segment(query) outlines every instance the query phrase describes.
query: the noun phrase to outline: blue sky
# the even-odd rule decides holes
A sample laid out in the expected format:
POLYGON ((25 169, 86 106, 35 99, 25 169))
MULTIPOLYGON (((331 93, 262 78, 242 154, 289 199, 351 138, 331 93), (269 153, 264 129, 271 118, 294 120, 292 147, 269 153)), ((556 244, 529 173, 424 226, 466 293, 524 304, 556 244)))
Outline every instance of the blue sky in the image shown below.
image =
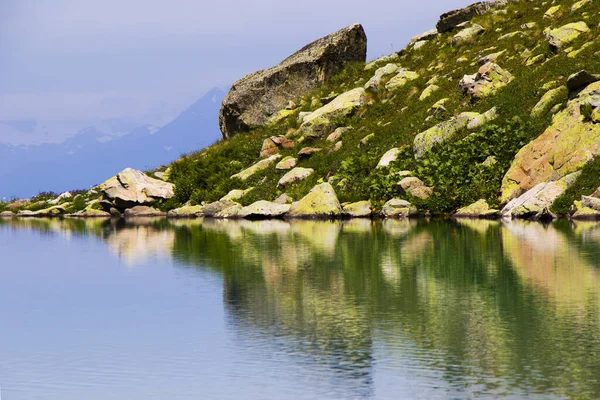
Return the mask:
POLYGON ((411 37, 433 27, 440 13, 472 3, 464 0, 378 1, 308 0, 293 2, 266 0, 199 1, 195 0, 105 0, 101 1, 77 0, 1 0, 0 5, 0 51, 2 55, 0 78, 0 120, 33 119, 44 121, 92 121, 110 118, 136 118, 141 121, 162 115, 171 115, 191 104, 210 88, 217 86, 224 88, 247 73, 276 64, 292 52, 313 40, 353 23, 363 23, 369 39, 369 59, 401 49, 411 37))

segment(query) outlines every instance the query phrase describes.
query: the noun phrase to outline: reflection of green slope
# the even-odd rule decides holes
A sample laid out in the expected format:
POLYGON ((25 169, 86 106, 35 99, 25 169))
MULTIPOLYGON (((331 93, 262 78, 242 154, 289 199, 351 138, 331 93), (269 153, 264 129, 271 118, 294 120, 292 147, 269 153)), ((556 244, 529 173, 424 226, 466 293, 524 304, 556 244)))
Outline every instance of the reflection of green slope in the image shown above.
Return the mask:
POLYGON ((488 395, 513 394, 524 397, 536 393, 551 393, 567 397, 596 398, 600 396, 600 275, 600 227, 596 224, 579 224, 574 227, 562 222, 550 226, 522 223, 501 224, 484 221, 399 221, 379 222, 259 221, 148 221, 144 226, 107 223, 96 225, 33 221, 21 222, 36 230, 90 231, 110 243, 127 243, 132 252, 145 252, 149 246, 136 248, 138 240, 124 240, 135 233, 168 248, 178 265, 213 270, 223 277, 225 302, 231 324, 251 330, 256 337, 279 344, 296 357, 305 357, 338 373, 338 378, 351 385, 371 386, 374 364, 381 352, 387 360, 405 360, 410 363, 410 373, 420 370, 436 371, 436 385, 453 388, 462 398, 484 393, 488 395))

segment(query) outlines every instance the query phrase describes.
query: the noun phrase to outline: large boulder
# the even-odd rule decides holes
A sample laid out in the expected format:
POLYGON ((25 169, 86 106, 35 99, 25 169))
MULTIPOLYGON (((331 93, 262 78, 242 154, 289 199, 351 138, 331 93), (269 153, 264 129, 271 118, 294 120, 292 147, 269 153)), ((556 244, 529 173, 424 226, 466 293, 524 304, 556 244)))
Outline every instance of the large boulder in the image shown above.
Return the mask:
POLYGON ((441 15, 436 25, 437 31, 441 33, 447 32, 453 29, 463 22, 470 21, 475 16, 484 14, 497 4, 501 2, 495 1, 490 2, 479 2, 464 8, 448 12, 441 15))
POLYGON ((100 187, 106 200, 107 200, 119 208, 123 209, 133 207, 137 205, 150 205, 159 200, 171 199, 174 195, 174 185, 164 181, 152 178, 137 170, 127 168, 105 182, 100 187))
POLYGON ((125 218, 144 217, 160 217, 165 216, 168 214, 152 207, 146 206, 136 206, 125 210, 124 214, 125 218))
POLYGON ((367 201, 361 201, 353 203, 345 204, 342 208, 342 216, 349 218, 367 218, 371 217, 372 213, 372 206, 370 201, 366 200, 367 201))
POLYGON ((600 105, 600 81, 591 84, 581 91, 578 96, 567 103, 566 109, 557 113, 553 118, 551 126, 543 133, 520 150, 515 157, 511 166, 502 181, 501 194, 501 202, 505 203, 517 197, 540 183, 558 180, 581 169, 590 161, 600 155, 600 125, 583 119, 580 111, 581 105, 588 105, 597 109, 600 105))
POLYGON ((409 202, 405 200, 399 199, 392 199, 385 203, 382 209, 381 214, 382 218, 394 218, 399 219, 406 218, 413 215, 417 215, 417 209, 409 202))
POLYGON ((254 203, 248 206, 242 208, 239 212, 237 216, 241 218, 252 219, 265 219, 282 217, 284 215, 288 212, 291 206, 288 204, 282 204, 262 200, 254 203))
POLYGON ((295 218, 324 218, 339 217, 341 214, 341 206, 333 187, 328 183, 321 183, 313 188, 307 195, 297 202, 292 203, 288 216, 295 218))
POLYGON ((350 63, 366 61, 367 39, 363 27, 355 24, 318 40, 306 46, 283 61, 277 66, 250 74, 241 79, 234 84, 224 99, 219 117, 219 124, 224 137, 227 138, 239 132, 244 132, 267 123, 270 117, 285 107, 289 101, 297 98, 320 86, 327 79, 340 72, 350 63))
POLYGON ((576 172, 556 181, 546 182, 540 183, 524 193, 520 196, 510 201, 502 210, 502 216, 510 218, 537 219, 555 218, 549 210, 553 203, 572 185, 581 172, 576 172))

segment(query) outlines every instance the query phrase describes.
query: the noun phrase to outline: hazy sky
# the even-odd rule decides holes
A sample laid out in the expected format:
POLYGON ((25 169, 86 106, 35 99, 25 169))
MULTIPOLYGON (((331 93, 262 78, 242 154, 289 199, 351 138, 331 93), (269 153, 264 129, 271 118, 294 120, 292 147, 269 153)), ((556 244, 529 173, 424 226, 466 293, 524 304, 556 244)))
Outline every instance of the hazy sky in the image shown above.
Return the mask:
POLYGON ((369 59, 401 49, 412 36, 432 28, 441 13, 471 3, 465 0, 376 1, 326 0, 283 1, 279 0, 225 0, 217 1, 183 0, 0 0, 0 120, 28 119, 49 120, 88 120, 123 117, 142 117, 152 111, 161 109, 180 110, 198 98, 211 87, 218 86, 224 88, 245 74, 274 65, 294 51, 313 40, 353 23, 363 23, 369 40, 369 59))

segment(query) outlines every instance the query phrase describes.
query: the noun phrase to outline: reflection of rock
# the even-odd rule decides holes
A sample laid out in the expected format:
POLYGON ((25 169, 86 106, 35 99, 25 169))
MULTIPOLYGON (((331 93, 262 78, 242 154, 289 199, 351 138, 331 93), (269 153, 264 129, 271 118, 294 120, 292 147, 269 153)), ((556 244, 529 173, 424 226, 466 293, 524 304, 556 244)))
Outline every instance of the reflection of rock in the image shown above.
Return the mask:
POLYGON ((305 240, 312 245, 314 249, 330 254, 334 253, 336 246, 338 237, 342 226, 341 222, 315 221, 294 220, 292 223, 292 229, 294 233, 300 235, 305 240))
POLYGON ((135 265, 148 263, 153 259, 170 259, 175 239, 175 231, 171 229, 158 230, 151 225, 157 220, 151 218, 143 219, 138 218, 134 224, 128 224, 123 228, 114 230, 108 237, 107 242, 109 249, 128 265, 135 265))

